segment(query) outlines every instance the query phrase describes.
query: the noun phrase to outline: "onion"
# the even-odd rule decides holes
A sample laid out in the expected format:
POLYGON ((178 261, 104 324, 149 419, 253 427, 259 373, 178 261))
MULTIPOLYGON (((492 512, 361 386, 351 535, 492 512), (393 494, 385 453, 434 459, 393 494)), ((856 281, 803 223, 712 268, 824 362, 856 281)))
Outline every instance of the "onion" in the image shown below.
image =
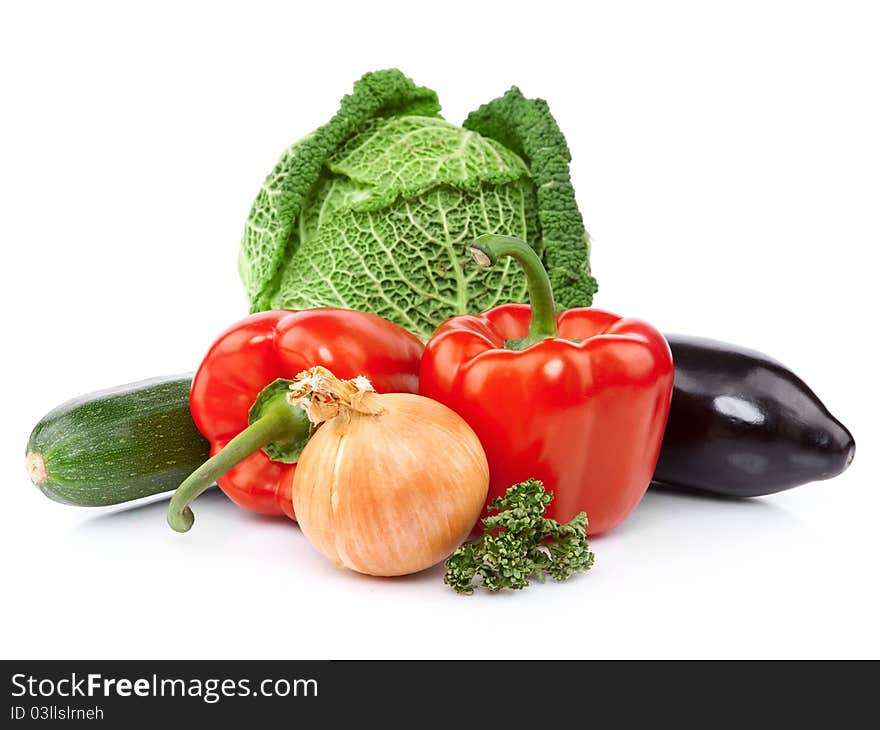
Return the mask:
POLYGON ((365 377, 343 382, 323 367, 315 367, 298 375, 291 387, 290 401, 303 407, 318 428, 302 452, 293 475, 292 494, 296 519, 311 545, 336 564, 361 573, 378 576, 396 576, 420 571, 444 560, 465 540, 481 513, 487 498, 489 474, 485 453, 475 433, 457 413, 430 398, 406 393, 376 394, 365 377))

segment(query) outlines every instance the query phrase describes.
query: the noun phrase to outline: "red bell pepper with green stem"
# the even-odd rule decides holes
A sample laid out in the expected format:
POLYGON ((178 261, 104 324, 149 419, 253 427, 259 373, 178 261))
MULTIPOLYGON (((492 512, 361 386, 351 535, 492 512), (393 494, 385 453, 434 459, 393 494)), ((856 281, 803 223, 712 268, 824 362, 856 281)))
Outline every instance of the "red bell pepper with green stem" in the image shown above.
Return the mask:
POLYGON ((402 328, 372 314, 342 309, 314 309, 305 311, 270 311, 248 316, 221 335, 212 346, 195 375, 190 394, 190 408, 197 427, 211 443, 211 458, 182 483, 171 499, 167 521, 177 531, 187 531, 194 520, 188 503, 216 481, 229 498, 243 507, 262 514, 284 514, 295 520, 291 496, 292 470, 312 430, 306 412, 288 402, 289 380, 305 369, 319 365, 330 369, 340 378, 368 377, 377 392, 418 392, 418 368, 423 346, 420 340, 402 328))
POLYGON ((639 502, 649 484, 656 464, 670 405, 673 382, 673 366, 669 348, 663 336, 650 324, 591 308, 575 308, 556 313, 549 279, 533 249, 521 240, 488 234, 477 239, 470 248, 475 261, 485 269, 506 255, 515 259, 527 273, 531 305, 511 304, 498 306, 478 316, 456 316, 441 324, 427 344, 420 368, 420 393, 444 403, 462 416, 479 436, 487 455, 490 469, 489 501, 502 496, 509 485, 536 477, 555 493, 546 517, 565 522, 585 510, 592 534, 606 531, 624 520, 639 502))

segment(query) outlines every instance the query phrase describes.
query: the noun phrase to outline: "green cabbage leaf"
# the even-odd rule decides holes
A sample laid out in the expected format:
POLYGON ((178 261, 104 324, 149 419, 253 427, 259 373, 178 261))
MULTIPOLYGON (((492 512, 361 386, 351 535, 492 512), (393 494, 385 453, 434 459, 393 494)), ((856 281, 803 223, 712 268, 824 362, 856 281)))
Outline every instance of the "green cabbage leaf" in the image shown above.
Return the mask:
POLYGON ((377 313, 426 339, 444 319, 457 314, 479 312, 501 303, 527 300, 526 281, 512 261, 486 272, 469 264, 468 243, 485 232, 515 236, 530 242, 547 266, 559 307, 588 306, 597 287, 589 269, 589 242, 570 181, 568 147, 545 102, 526 99, 516 88, 472 113, 461 128, 441 119, 435 92, 417 85, 395 69, 365 74, 342 101, 340 111, 325 125, 287 149, 258 194, 246 224, 238 267, 252 310, 340 307, 377 313))

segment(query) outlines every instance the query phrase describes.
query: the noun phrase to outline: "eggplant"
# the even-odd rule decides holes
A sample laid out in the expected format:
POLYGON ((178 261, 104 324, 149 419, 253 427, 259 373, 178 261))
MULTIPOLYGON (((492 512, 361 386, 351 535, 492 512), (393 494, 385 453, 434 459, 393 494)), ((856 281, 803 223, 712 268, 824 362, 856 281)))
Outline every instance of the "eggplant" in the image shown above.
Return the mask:
POLYGON ((777 361, 761 353, 717 340, 679 335, 666 335, 674 361, 674 387, 669 417, 654 477, 655 485, 730 497, 753 497, 774 493, 814 481, 831 478, 843 472, 853 460, 856 445, 852 435, 801 379, 777 361))

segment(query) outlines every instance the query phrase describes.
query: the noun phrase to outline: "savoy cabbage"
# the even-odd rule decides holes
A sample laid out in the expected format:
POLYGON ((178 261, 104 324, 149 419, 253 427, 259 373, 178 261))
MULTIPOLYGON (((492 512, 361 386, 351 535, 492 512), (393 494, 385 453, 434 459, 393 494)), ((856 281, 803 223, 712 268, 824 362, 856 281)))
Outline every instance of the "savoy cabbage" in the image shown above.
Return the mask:
POLYGON ((425 338, 445 319, 456 314, 481 311, 502 302, 527 300, 525 277, 512 260, 488 273, 468 265, 468 243, 483 233, 510 235, 529 241, 541 256, 551 277, 559 307, 588 306, 597 287, 589 268, 589 242, 569 178, 569 150, 545 102, 526 99, 516 88, 472 113, 460 128, 442 119, 435 92, 418 86, 395 69, 366 74, 342 100, 340 110, 328 123, 290 147, 267 178, 251 209, 242 243, 239 269, 252 310, 330 306, 373 311, 425 338))

